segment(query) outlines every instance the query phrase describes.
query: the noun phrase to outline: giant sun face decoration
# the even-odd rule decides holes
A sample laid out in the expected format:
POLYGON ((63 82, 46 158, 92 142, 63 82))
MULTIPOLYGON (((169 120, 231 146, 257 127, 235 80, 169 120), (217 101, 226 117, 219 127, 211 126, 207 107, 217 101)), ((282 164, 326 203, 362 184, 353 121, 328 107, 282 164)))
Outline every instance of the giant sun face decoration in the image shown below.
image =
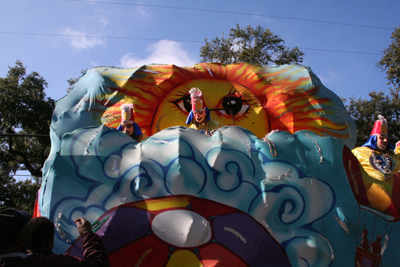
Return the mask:
POLYGON ((241 125, 247 128, 253 132, 261 135, 269 131, 269 126, 267 118, 267 114, 252 91, 240 84, 223 80, 217 80, 205 79, 200 81, 195 80, 191 80, 182 84, 170 91, 168 95, 160 104, 154 117, 154 122, 151 129, 151 133, 155 133, 163 129, 178 125, 183 125, 186 118, 191 110, 190 96, 188 92, 192 87, 201 86, 205 101, 208 107, 216 110, 212 112, 211 117, 216 120, 227 126, 232 125, 241 125))
MULTIPOLYGON (((110 253, 112 266, 352 266, 356 259, 361 262, 381 260, 390 266, 400 260, 395 252, 400 245, 399 230, 395 220, 371 211, 363 187, 361 173, 356 160, 349 150, 355 143, 355 126, 338 97, 323 86, 309 68, 299 65, 263 67, 246 64, 225 65, 205 63, 183 68, 170 65, 149 65, 133 69, 121 69, 102 67, 89 70, 77 83, 71 93, 57 103, 51 127, 52 149, 44 168, 43 184, 39 194, 37 215, 47 216, 56 223, 55 253, 67 252, 82 257, 82 244, 72 220, 83 216, 94 222, 93 228, 103 240, 110 253), (195 130, 184 127, 190 107, 188 90, 193 87, 200 88, 213 119, 225 125, 211 137, 206 137, 195 130), (115 129, 120 123, 120 105, 132 102, 135 106, 135 120, 149 138, 139 143, 115 129), (367 232, 388 236, 391 232, 391 240, 385 247, 385 256, 372 256, 358 246, 361 232, 365 238, 367 232)), ((366 239, 373 241, 374 237, 370 235, 366 239)))
MULTIPOLYGON (((223 65, 219 64, 199 64, 191 67, 181 68, 171 65, 148 65, 137 69, 125 70, 118 70, 107 68, 95 69, 96 73, 103 76, 102 86, 108 86, 108 93, 103 95, 102 104, 106 101, 96 118, 100 119, 102 124, 115 128, 119 125, 120 117, 119 105, 132 102, 135 106, 135 120, 146 134, 150 136, 166 128, 179 125, 186 126, 185 122, 188 114, 191 110, 189 90, 193 87, 198 87, 202 91, 207 107, 212 110, 211 118, 220 122, 225 126, 235 125, 246 128, 261 138, 272 130, 283 130, 293 133, 299 130, 309 130, 324 135, 339 137, 347 144, 351 145, 355 139, 354 124, 345 111, 339 98, 323 86, 315 76, 311 78, 309 70, 299 65, 292 65, 283 67, 265 68, 248 64, 223 65)), ((94 78, 88 75, 87 80, 94 78)))

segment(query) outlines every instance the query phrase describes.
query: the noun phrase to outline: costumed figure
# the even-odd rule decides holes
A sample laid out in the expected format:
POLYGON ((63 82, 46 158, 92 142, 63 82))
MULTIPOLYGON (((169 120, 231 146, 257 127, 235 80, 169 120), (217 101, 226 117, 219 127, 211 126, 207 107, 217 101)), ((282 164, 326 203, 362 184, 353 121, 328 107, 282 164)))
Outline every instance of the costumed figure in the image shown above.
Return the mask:
POLYGON ((186 124, 190 125, 190 129, 191 128, 198 130, 207 136, 211 136, 216 130, 222 126, 220 122, 210 119, 210 110, 206 106, 202 93, 199 88, 194 87, 189 91, 191 98, 192 109, 187 117, 186 124))
POLYGON ((388 134, 387 121, 382 115, 378 115, 378 119, 375 123, 370 136, 366 143, 361 147, 354 148, 352 151, 357 158, 364 172, 362 174, 368 199, 372 207, 387 214, 394 216, 399 216, 399 206, 400 200, 398 194, 393 193, 400 184, 399 178, 394 176, 400 169, 400 157, 393 152, 394 146, 388 142, 388 134))
POLYGON ((146 137, 142 132, 140 128, 134 121, 133 106, 134 108, 133 104, 122 104, 121 107, 121 123, 118 127, 117 130, 121 131, 132 137, 135 141, 139 142, 145 139, 146 139, 146 137))

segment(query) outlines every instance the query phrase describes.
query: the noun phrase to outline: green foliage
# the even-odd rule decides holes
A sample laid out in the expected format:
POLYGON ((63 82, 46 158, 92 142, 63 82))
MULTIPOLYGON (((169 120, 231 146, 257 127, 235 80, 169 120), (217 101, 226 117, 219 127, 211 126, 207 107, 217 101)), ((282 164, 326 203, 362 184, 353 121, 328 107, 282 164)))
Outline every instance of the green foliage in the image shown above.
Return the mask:
POLYGON ((206 44, 202 46, 200 52, 201 62, 215 62, 227 64, 246 62, 249 63, 264 66, 271 64, 282 65, 292 63, 301 63, 303 59, 304 53, 297 47, 290 49, 285 46, 283 40, 277 35, 273 34, 270 30, 259 25, 254 28, 250 26, 241 29, 237 23, 236 28, 231 28, 228 39, 222 35, 221 38, 216 37, 209 42, 206 38, 205 40, 206 44))
POLYGON ((388 125, 389 141, 394 145, 400 138, 400 64, 400 28, 395 28, 395 31, 393 32, 391 37, 392 41, 388 48, 383 51, 383 56, 376 66, 386 71, 388 83, 394 85, 394 88, 390 88, 390 93, 386 96, 384 92, 377 92, 373 91, 369 93, 370 98, 369 100, 351 97, 348 105, 346 105, 347 110, 355 121, 357 126, 357 141, 356 146, 362 145, 368 138, 371 132, 374 122, 379 114, 383 115, 388 120, 388 125))
POLYGON ((392 41, 388 48, 383 51, 384 55, 378 63, 377 66, 382 69, 386 71, 388 83, 398 87, 400 86, 400 28, 395 28, 395 31, 393 32, 391 37, 392 41))
POLYGON ((0 136, 0 204, 11 206, 18 209, 22 209, 32 212, 34 200, 38 189, 40 185, 40 178, 42 175, 42 168, 50 150, 50 137, 29 137, 13 136, 17 134, 37 134, 48 135, 53 110, 55 106, 55 102, 53 99, 46 97, 44 90, 47 86, 47 82, 36 71, 29 74, 26 73, 26 69, 19 60, 14 67, 9 67, 9 72, 5 78, 0 77, 0 133, 7 136, 0 136), (13 177, 18 170, 28 170, 33 178, 25 181, 16 181, 13 177))
MULTIPOLYGON (((389 141, 394 145, 400 138, 400 88, 396 88, 394 89, 390 89, 390 94, 386 96, 384 92, 377 92, 373 91, 369 93, 370 100, 352 97, 351 97, 348 104, 345 106, 351 117, 354 119, 357 126, 357 140, 356 147, 363 145, 369 137, 375 121, 380 113, 382 115, 388 120, 388 127, 389 141)), ((344 100, 345 104, 348 101, 344 100)))
POLYGON ((36 196, 37 193, 40 187, 41 182, 39 178, 35 178, 33 181, 29 179, 22 181, 17 181, 10 176, 5 176, 1 175, 0 178, 0 206, 3 205, 12 207, 18 210, 24 210, 32 214, 33 212, 36 196))

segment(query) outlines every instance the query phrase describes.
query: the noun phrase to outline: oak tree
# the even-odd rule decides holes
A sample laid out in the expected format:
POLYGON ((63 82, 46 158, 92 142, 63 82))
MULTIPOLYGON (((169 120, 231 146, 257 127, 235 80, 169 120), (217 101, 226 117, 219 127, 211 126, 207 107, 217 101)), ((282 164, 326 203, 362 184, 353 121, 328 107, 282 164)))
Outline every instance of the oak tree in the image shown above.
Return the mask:
POLYGON ((280 65, 294 63, 301 63, 303 59, 304 54, 297 46, 291 49, 285 46, 283 40, 268 29, 259 25, 254 28, 250 25, 241 29, 238 23, 236 27, 231 29, 228 37, 221 36, 220 38, 216 37, 210 41, 205 39, 206 44, 200 48, 200 52, 201 62, 215 62, 227 64, 246 62, 263 66, 275 64, 276 65, 280 65))
POLYGON ((18 209, 23 209, 31 212, 33 209, 34 200, 41 181, 42 173, 42 168, 50 150, 50 144, 49 129, 52 115, 55 105, 55 101, 47 96, 46 98, 45 90, 47 83, 44 78, 40 76, 38 72, 26 73, 26 67, 18 60, 14 67, 10 67, 6 77, 0 77, 0 174, 0 205, 8 205, 18 209), (32 177, 24 181, 17 181, 14 177, 17 171, 28 171, 32 177))

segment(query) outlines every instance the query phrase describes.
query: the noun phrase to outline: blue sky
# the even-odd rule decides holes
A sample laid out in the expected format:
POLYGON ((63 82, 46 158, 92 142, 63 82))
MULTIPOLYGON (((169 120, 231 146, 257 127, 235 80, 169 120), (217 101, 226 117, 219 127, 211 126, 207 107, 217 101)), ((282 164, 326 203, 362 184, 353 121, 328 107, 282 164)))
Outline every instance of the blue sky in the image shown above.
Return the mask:
POLYGON ((330 1, 305 0, 301 1, 283 0, 279 1, 265 0, 242 1, 220 0, 187 1, 177 0, 164 1, 110 0, 97 1, 59 0, 1 0, 0 33, 0 76, 5 78, 9 66, 14 66, 17 59, 27 67, 28 72, 37 71, 46 79, 49 85, 46 91, 47 95, 57 100, 64 96, 68 87, 67 79, 79 76, 82 69, 98 66, 133 67, 153 63, 174 64, 180 66, 188 66, 199 62, 200 47, 205 44, 204 38, 211 39, 223 33, 227 34, 237 23, 243 27, 250 25, 254 27, 259 24, 280 36, 288 47, 298 46, 305 54, 303 64, 311 67, 326 87, 343 97, 355 96, 368 99, 368 92, 375 90, 389 92, 389 87, 385 78, 386 74, 375 66, 380 59, 382 50, 388 47, 391 42, 390 37, 395 27, 399 27, 400 1, 355 0, 351 1, 340 0, 330 1))

